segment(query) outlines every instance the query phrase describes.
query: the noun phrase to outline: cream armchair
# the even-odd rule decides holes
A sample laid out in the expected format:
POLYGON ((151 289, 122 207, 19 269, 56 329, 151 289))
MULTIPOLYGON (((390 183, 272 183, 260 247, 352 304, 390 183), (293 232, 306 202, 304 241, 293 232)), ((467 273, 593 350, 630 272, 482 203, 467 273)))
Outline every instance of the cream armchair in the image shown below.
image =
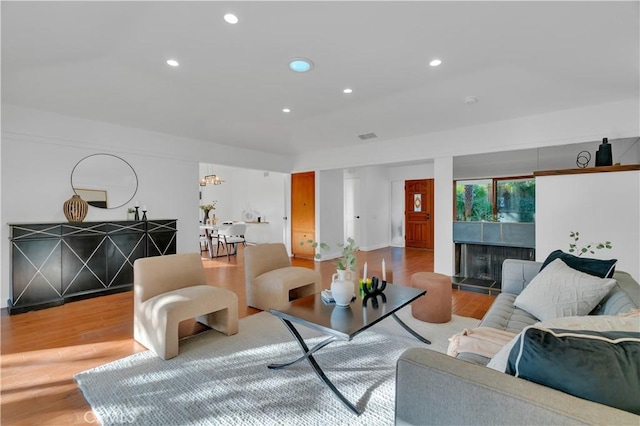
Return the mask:
POLYGON ((192 318, 210 327, 227 335, 232 335, 238 333, 238 299, 236 293, 207 285, 205 274, 199 253, 188 253, 136 259, 134 263, 134 339, 165 360, 177 356, 179 351, 178 336, 178 326, 181 321, 192 318))
POLYGON ((292 266, 284 244, 280 243, 273 243, 249 246, 244 250, 245 264, 246 296, 248 305, 265 311, 285 304, 291 300, 316 293, 321 291, 321 278, 319 273, 312 269, 292 266))

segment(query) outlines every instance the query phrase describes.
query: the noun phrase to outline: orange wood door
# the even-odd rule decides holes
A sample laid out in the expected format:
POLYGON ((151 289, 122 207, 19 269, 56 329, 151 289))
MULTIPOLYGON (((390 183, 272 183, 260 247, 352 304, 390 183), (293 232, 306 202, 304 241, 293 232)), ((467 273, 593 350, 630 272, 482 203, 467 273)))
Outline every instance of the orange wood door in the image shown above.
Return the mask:
POLYGON ((292 173, 291 188, 291 225, 292 247, 292 254, 296 257, 308 258, 311 259, 315 255, 313 248, 306 241, 315 239, 315 172, 292 173), (306 244, 300 245, 301 241, 306 244))
POLYGON ((422 180, 411 180, 405 181, 405 246, 408 247, 433 249, 434 245, 433 228, 434 211, 433 206, 434 201, 433 186, 433 179, 424 179, 422 180))

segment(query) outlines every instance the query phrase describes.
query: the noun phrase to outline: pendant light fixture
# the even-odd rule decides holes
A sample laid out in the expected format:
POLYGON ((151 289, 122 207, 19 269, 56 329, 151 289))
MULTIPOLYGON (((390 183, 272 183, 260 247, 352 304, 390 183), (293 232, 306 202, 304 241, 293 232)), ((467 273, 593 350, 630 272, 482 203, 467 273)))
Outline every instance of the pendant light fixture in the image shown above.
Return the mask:
MULTIPOLYGON (((204 177, 200 179, 199 184, 201 186, 212 185, 210 184, 216 185, 220 185, 226 181, 222 180, 219 176, 210 173, 204 176, 204 177)), ((207 165, 207 169, 209 170, 209 165, 207 165)))

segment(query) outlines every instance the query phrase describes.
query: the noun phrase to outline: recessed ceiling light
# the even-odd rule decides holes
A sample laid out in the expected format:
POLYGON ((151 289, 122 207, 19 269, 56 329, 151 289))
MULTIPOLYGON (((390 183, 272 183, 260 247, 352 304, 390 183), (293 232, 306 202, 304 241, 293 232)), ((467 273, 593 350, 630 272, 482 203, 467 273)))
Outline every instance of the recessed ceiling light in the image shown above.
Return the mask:
POLYGON ((281 110, 285 113, 288 113, 292 111, 288 108, 284 108, 281 110))
POLYGON ((289 61, 289 67, 294 72, 302 73, 310 71, 313 67, 313 63, 309 60, 304 58, 295 58, 289 61))
POLYGON ((440 59, 434 59, 429 62, 429 64, 430 66, 435 67, 439 66, 442 62, 440 59))
POLYGON ((235 24, 239 22, 239 20, 237 16, 229 13, 224 15, 224 19, 227 23, 231 24, 235 24))
POLYGON ((350 88, 345 88, 344 90, 343 88, 343 93, 348 94, 350 94, 354 91, 350 88))
POLYGON ((173 67, 177 67, 179 66, 179 62, 177 60, 173 59, 170 59, 166 61, 167 64, 173 67))
POLYGON ((479 99, 475 96, 469 96, 464 99, 465 104, 474 104, 478 103, 479 99))

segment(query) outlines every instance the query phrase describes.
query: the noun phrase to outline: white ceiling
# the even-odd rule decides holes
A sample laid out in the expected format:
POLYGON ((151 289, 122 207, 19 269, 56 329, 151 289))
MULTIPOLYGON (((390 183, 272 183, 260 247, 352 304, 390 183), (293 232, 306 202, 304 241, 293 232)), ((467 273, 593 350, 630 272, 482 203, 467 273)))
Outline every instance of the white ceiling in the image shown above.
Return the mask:
POLYGON ((345 145, 364 144, 356 135, 371 132, 378 134, 374 142, 540 113, 638 97, 640 90, 640 2, 536 2, 398 2, 333 1, 321 2, 1 2, 2 23, 2 102, 225 144, 281 154, 297 154, 345 145), (314 60, 315 68, 307 74, 295 74, 287 69, 288 59, 301 56, 314 60), (221 17, 231 11, 241 19, 237 25, 228 25, 221 17), (428 61, 437 57, 444 62, 439 68, 428 67, 428 61), (479 102, 473 106, 463 103, 466 96, 478 96, 479 102), (164 63, 169 58, 180 60, 180 68, 171 68, 164 63), (344 87, 353 87, 353 95, 342 94, 344 87), (290 107, 292 112, 284 115, 281 108, 290 107))

